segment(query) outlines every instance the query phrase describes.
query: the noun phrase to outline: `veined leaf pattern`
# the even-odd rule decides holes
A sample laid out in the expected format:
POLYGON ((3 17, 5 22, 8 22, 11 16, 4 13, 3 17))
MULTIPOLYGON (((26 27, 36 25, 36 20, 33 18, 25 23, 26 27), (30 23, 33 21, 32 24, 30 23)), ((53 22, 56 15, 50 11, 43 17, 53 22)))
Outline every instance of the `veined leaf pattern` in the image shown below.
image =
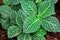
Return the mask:
POLYGON ((42 26, 46 31, 53 32, 60 32, 60 28, 59 21, 57 20, 58 19, 52 16, 51 16, 47 18, 42 20, 42 26))
POLYGON ((26 19, 28 17, 26 13, 21 9, 19 9, 18 13, 22 19, 22 21, 26 19))
POLYGON ((8 29, 8 37, 10 38, 14 37, 18 35, 22 32, 22 29, 20 27, 16 26, 10 26, 8 29))
POLYGON ((6 31, 10 26, 10 24, 8 19, 4 19, 6 20, 2 19, 1 21, 2 25, 2 29, 3 27, 6 31))
POLYGON ((6 5, 2 5, 4 6, 0 6, 0 12, 3 17, 4 18, 9 17, 9 16, 12 12, 10 7, 6 5))
POLYGON ((20 10, 17 14, 16 19, 16 23, 19 27, 23 27, 23 21, 21 17, 22 16, 22 12, 20 10))
POLYGON ((17 40, 32 40, 32 38, 30 34, 20 34, 17 38, 17 40))
POLYGON ((41 24, 40 25, 40 20, 35 17, 28 17, 28 19, 27 17, 25 21, 24 19, 23 28, 23 32, 26 33, 32 33, 38 30, 39 29, 41 24))
POLYGON ((21 1, 21 6, 25 13, 29 16, 36 15, 37 11, 37 8, 35 3, 31 1, 21 1))
POLYGON ((40 34, 34 34, 33 36, 33 40, 46 40, 44 36, 40 34))
POLYGON ((16 24, 16 20, 17 12, 14 10, 13 9, 11 14, 10 12, 10 18, 11 24, 16 24))
POLYGON ((38 16, 41 17, 46 18, 47 17, 55 14, 54 7, 55 6, 51 3, 47 1, 44 1, 38 5, 38 16))

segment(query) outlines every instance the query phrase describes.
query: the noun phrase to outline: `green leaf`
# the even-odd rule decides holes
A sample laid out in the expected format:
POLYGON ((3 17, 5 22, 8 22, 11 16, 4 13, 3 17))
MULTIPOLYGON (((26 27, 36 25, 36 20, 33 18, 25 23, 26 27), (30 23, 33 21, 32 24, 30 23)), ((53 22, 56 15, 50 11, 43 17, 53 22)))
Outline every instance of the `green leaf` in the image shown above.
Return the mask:
POLYGON ((23 25, 23 32, 26 33, 32 33, 37 31, 40 27, 40 20, 35 17, 29 17, 25 19, 23 25))
POLYGON ((3 0, 3 3, 7 5, 10 5, 11 0, 3 0))
POLYGON ((0 6, 0 12, 4 19, 5 18, 10 16, 8 15, 12 13, 12 12, 10 7, 6 5, 2 5, 4 6, 0 6))
POLYGON ((46 30, 42 29, 40 29, 36 32, 35 33, 35 34, 46 35, 47 34, 46 30))
POLYGON ((21 9, 19 9, 18 13, 22 19, 23 20, 24 20, 28 17, 26 13, 25 15, 25 12, 21 9))
POLYGON ((8 33, 7 31, 8 35, 9 39, 10 38, 14 37, 18 35, 22 32, 22 28, 21 28, 17 26, 10 26, 8 29, 8 33))
POLYGON ((44 36, 40 34, 34 34, 33 39, 34 40, 46 40, 44 36))
POLYGON ((32 40, 32 37, 28 34, 20 34, 17 38, 17 40, 32 40))
POLYGON ((4 21, 2 18, 1 22, 2 20, 2 27, 6 30, 10 27, 10 23, 7 23, 10 21, 6 19, 4 21))
POLYGON ((15 5, 19 4, 19 0, 11 0, 11 5, 15 5))
POLYGON ((59 0, 53 0, 53 1, 55 5, 58 1, 59 0))
POLYGON ((36 15, 37 11, 37 9, 36 4, 32 1, 21 1, 20 4, 21 2, 21 6, 25 13, 29 16, 31 16, 36 15))
POLYGON ((12 13, 10 15, 10 20, 12 24, 16 24, 16 20, 17 12, 13 10, 12 9, 12 13))
POLYGON ((46 31, 53 32, 60 32, 60 25, 58 19, 52 16, 48 17, 42 20, 42 26, 46 31))
POLYGON ((59 1, 57 0, 46 0, 44 1, 50 1, 54 3, 52 4, 55 4, 59 1))
POLYGON ((40 4, 43 0, 35 0, 36 3, 40 4))
POLYGON ((19 13, 17 13, 16 20, 16 24, 21 27, 23 26, 23 22, 21 16, 21 12, 19 13))
POLYGON ((3 3, 7 5, 15 5, 19 4, 19 0, 3 0, 3 3))
POLYGON ((38 17, 46 18, 47 17, 51 15, 54 15, 55 14, 54 5, 51 3, 47 1, 44 1, 38 5, 38 17))

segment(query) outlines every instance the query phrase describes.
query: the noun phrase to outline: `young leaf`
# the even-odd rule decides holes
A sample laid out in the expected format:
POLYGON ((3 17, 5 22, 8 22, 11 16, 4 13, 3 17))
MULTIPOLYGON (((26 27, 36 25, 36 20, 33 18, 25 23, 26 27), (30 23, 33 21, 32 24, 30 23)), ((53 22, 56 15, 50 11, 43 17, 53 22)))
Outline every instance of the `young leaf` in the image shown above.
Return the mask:
POLYGON ((51 3, 47 1, 44 1, 38 5, 38 17, 42 17, 45 18, 51 15, 54 15, 55 13, 54 9, 54 5, 51 3))
POLYGON ((18 14, 21 16, 22 20, 26 20, 24 19, 28 17, 26 13, 23 13, 25 12, 21 9, 19 9, 18 14))
POLYGON ((46 31, 53 32, 60 32, 60 28, 59 21, 57 20, 58 19, 52 16, 51 16, 49 17, 48 17, 42 20, 42 26, 46 31))
POLYGON ((7 19, 4 20, 2 20, 2 26, 6 31, 10 26, 10 22, 9 24, 7 19))
POLYGON ((21 2, 21 6, 25 13, 29 16, 31 16, 36 15, 37 11, 37 9, 36 4, 32 1, 21 1, 20 4, 21 2))
POLYGON ((23 22, 21 16, 21 10, 20 13, 17 13, 16 20, 16 24, 20 27, 24 26, 23 25, 23 22))
POLYGON ((35 17, 29 17, 25 19, 23 25, 23 32, 26 33, 32 33, 37 31, 40 27, 40 20, 35 17))
POLYGON ((3 0, 3 3, 7 5, 10 5, 11 0, 3 0))
POLYGON ((4 6, 0 6, 0 12, 4 19, 5 18, 10 16, 8 15, 12 13, 12 12, 10 7, 6 5, 2 5, 4 6))
POLYGON ((46 40, 44 36, 40 34, 34 34, 33 39, 34 40, 46 40))
POLYGON ((21 28, 17 26, 10 26, 8 29, 8 37, 10 38, 14 37, 18 35, 22 32, 22 28, 21 28))
POLYGON ((32 40, 32 37, 28 34, 20 34, 17 38, 17 40, 32 40))
POLYGON ((46 35, 47 34, 46 30, 42 29, 40 29, 36 32, 35 33, 35 34, 46 35))

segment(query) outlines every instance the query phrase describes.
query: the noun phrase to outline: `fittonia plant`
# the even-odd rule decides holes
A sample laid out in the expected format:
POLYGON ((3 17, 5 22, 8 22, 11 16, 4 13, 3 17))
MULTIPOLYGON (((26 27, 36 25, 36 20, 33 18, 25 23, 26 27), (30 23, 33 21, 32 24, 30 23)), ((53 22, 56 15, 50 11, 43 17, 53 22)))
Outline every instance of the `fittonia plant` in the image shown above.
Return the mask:
POLYGON ((53 16, 51 16, 55 14, 54 4, 56 3, 52 0, 43 0, 45 1, 41 0, 3 0, 4 5, 1 5, 0 8, 0 23, 2 26, 7 32, 7 36, 10 38, 17 37, 17 40, 46 40, 44 36, 45 36, 47 32, 45 31, 52 32, 60 32, 60 24, 57 18, 53 16))

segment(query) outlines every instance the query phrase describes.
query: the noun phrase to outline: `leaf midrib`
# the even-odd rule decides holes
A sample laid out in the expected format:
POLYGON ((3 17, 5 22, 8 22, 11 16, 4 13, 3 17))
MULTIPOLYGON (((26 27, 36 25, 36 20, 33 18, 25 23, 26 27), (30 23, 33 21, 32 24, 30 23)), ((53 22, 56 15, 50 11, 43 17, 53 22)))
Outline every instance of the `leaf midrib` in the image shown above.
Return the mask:
POLYGON ((50 3, 48 6, 40 15, 41 16, 47 11, 50 6, 50 3))
POLYGON ((10 34, 14 34, 12 33, 16 32, 16 30, 20 30, 19 29, 20 28, 15 29, 15 32, 13 29, 13 32, 10 34))
MULTIPOLYGON (((39 19, 37 19, 30 25, 28 26, 31 27, 35 22, 39 21, 39 19)), ((27 28, 26 31, 28 28, 27 26, 27 28)))
POLYGON ((31 10, 35 13, 36 13, 33 8, 28 4, 30 3, 26 3, 27 6, 29 6, 31 10))

